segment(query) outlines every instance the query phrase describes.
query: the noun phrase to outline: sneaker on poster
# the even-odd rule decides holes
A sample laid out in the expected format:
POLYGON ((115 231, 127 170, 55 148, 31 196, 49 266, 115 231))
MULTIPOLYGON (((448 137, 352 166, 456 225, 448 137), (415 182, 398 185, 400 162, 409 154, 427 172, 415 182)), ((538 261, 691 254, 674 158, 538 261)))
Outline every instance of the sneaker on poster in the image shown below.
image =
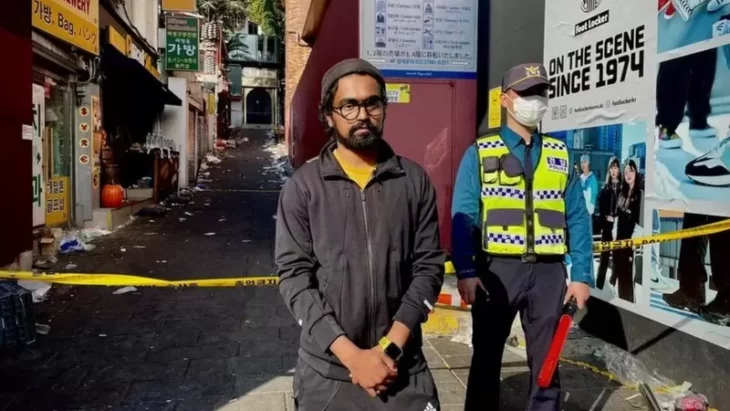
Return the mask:
POLYGON ((705 303, 705 291, 704 287, 699 287, 692 292, 689 292, 679 289, 673 293, 669 294, 663 294, 662 299, 671 307, 682 310, 685 309, 694 312, 705 303))
POLYGON ((718 293, 715 299, 706 305, 698 308, 697 314, 706 321, 719 325, 730 326, 730 298, 729 298, 718 293))
POLYGON ((707 11, 710 12, 714 12, 720 9, 725 6, 730 4, 730 0, 710 0, 708 3, 707 7, 707 11))
POLYGON ((708 0, 671 0, 674 7, 684 21, 689 21, 694 14, 704 4, 708 2, 708 0))
POLYGON ((706 124, 700 126, 690 126, 689 133, 690 138, 709 138, 717 136, 717 130, 714 128, 706 124))
POLYGON ((664 14, 664 18, 668 20, 672 18, 675 14, 676 9, 674 8, 673 4, 670 3, 668 7, 665 9, 664 14))
POLYGON ((658 136, 659 146, 660 148, 669 149, 674 149, 682 147, 682 139, 675 133, 669 133, 666 128, 662 128, 659 132, 658 136))
POLYGON ((719 187, 730 185, 730 139, 726 138, 720 142, 720 144, 708 152, 688 163, 685 168, 685 174, 692 180, 701 184, 719 187))
POLYGON ((730 14, 724 15, 716 22, 712 26, 712 34, 713 38, 729 35, 730 33, 730 14))

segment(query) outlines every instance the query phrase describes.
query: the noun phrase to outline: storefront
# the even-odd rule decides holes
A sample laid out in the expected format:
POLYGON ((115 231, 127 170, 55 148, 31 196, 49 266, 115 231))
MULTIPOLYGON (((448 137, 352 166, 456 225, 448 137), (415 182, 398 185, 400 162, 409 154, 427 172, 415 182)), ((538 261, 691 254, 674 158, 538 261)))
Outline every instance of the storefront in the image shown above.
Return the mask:
POLYGON ((33 227, 37 229, 45 227, 63 227, 81 223, 84 217, 77 214, 74 205, 74 190, 79 184, 75 177, 75 166, 77 129, 87 123, 77 124, 78 108, 83 105, 83 95, 89 85, 93 85, 94 56, 98 55, 98 1, 89 1, 80 6, 73 6, 66 1, 50 0, 50 8, 31 7, 33 30, 32 34, 33 54, 32 91, 33 99, 32 150, 32 173, 33 195, 32 205, 33 227), (57 19, 63 19, 78 30, 90 34, 87 36, 74 36, 57 23, 57 19), (54 13, 43 13, 51 8, 54 13))
POLYGON ((153 200, 159 201, 176 189, 180 147, 175 146, 172 138, 161 133, 160 116, 165 105, 181 105, 182 101, 161 82, 156 62, 157 56, 154 50, 135 36, 106 10, 101 11, 102 26, 101 70, 103 74, 101 100, 103 115, 103 148, 101 154, 100 182, 102 186, 100 207, 110 209, 117 209, 127 204, 153 200))

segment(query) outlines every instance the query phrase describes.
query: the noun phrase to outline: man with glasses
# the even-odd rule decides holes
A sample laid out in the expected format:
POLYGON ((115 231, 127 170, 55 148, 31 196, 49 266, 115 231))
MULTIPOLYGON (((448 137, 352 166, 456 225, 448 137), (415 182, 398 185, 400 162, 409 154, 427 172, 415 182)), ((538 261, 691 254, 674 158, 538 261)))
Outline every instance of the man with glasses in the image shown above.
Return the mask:
POLYGON ((295 403, 298 410, 374 410, 437 411, 440 407, 435 385, 422 352, 421 326, 436 302, 443 280, 445 256, 440 245, 435 190, 421 166, 396 155, 382 137, 387 104, 384 79, 376 68, 364 60, 348 59, 333 66, 322 79, 320 119, 331 140, 324 146, 319 156, 301 167, 283 187, 278 204, 275 254, 281 293, 296 322, 302 327, 298 362, 293 385, 295 403))

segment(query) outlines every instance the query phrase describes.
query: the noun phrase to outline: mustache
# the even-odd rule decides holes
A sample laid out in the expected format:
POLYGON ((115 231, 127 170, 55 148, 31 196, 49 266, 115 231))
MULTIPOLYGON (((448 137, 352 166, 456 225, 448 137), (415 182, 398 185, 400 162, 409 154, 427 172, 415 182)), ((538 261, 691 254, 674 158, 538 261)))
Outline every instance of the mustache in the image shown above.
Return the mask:
POLYGON ((352 126, 350 130, 350 135, 353 135, 358 131, 362 129, 366 129, 370 131, 370 132, 374 134, 377 133, 377 128, 372 124, 368 122, 361 122, 352 126))

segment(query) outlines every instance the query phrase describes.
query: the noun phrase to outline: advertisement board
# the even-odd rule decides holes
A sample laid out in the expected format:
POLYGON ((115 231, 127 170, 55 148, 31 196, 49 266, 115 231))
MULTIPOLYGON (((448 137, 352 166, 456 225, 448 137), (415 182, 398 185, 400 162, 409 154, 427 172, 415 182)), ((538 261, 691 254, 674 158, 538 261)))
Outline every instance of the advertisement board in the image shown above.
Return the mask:
POLYGON ((33 27, 42 31, 94 55, 99 55, 99 0, 78 1, 58 0, 32 0, 32 23, 33 27))
POLYGON ((477 0, 360 0, 360 57, 369 61, 377 67, 388 77, 445 78, 476 78, 477 60, 477 0))
POLYGON ((32 174, 33 196, 32 202, 33 210, 33 226, 36 227, 45 224, 45 194, 43 164, 43 136, 45 129, 45 90, 43 86, 36 84, 32 84, 33 120, 32 159, 32 174))
POLYGON ((630 240, 657 234, 670 234, 663 242, 594 254, 596 281, 592 296, 730 349, 730 273, 719 244, 728 243, 730 231, 715 232, 699 230, 692 238, 679 231, 719 223, 730 217, 730 35, 730 1, 700 0, 688 3, 683 1, 636 2, 627 0, 557 0, 546 3, 544 61, 552 85, 548 109, 541 130, 567 142, 574 171, 579 177, 594 224, 594 241, 630 240))
POLYGON ((177 71, 191 71, 196 72, 200 70, 199 31, 199 20, 195 17, 166 16, 166 69, 177 71))

